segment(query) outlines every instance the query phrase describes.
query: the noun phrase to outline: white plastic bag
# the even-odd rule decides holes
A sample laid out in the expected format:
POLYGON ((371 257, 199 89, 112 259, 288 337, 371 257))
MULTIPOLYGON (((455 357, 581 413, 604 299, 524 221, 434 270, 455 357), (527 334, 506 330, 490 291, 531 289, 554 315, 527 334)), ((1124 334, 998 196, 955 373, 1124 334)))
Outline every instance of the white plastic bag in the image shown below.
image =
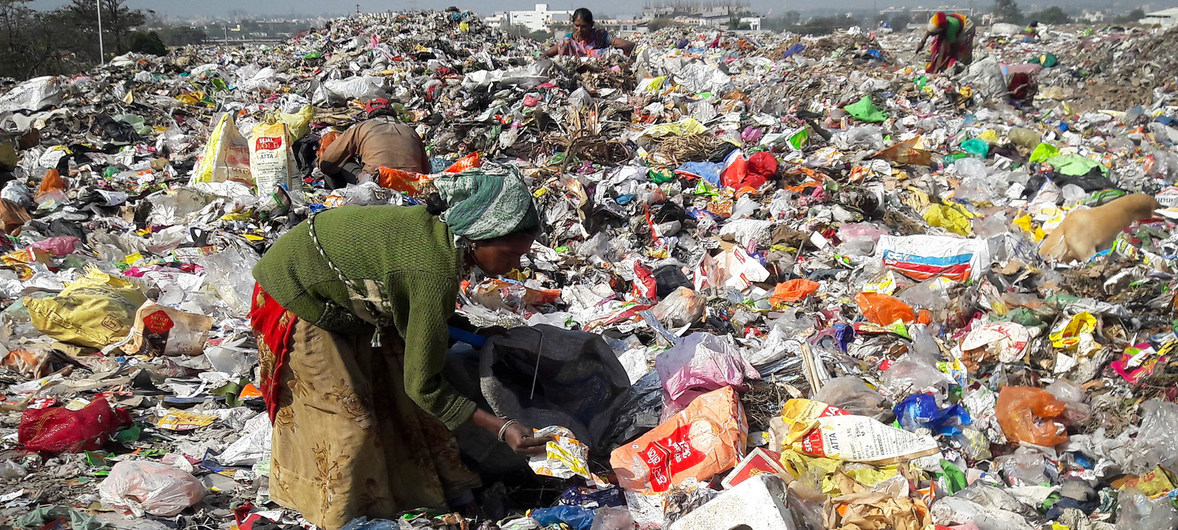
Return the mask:
POLYGON ((29 111, 37 111, 48 107, 63 104, 63 91, 57 77, 48 76, 30 79, 19 84, 0 97, 0 112, 29 111))
POLYGON ((99 487, 100 496, 103 503, 122 513, 142 517, 145 513, 157 516, 171 517, 202 500, 205 494, 205 487, 189 473, 161 463, 142 461, 123 461, 115 464, 107 477, 99 487))

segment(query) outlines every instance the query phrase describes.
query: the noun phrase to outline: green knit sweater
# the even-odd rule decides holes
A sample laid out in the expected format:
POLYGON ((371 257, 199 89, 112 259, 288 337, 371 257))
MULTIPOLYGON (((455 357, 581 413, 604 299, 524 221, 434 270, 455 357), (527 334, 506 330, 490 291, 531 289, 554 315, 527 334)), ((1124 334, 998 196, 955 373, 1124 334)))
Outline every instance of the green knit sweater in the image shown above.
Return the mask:
MULTIPOLYGON (((354 284, 364 290, 358 294, 387 311, 387 316, 405 343, 404 381, 407 394, 420 406, 454 430, 474 413, 475 403, 456 393, 442 375, 448 343, 447 321, 454 310, 458 290, 459 260, 450 229, 422 207, 382 206, 349 206, 322 212, 314 219, 315 234, 328 258, 354 284)), ((348 288, 319 253, 310 236, 306 221, 278 239, 253 270, 254 279, 278 302, 300 318, 329 331, 345 334, 373 333, 374 327, 356 314, 364 314, 366 305, 350 298, 348 288)))

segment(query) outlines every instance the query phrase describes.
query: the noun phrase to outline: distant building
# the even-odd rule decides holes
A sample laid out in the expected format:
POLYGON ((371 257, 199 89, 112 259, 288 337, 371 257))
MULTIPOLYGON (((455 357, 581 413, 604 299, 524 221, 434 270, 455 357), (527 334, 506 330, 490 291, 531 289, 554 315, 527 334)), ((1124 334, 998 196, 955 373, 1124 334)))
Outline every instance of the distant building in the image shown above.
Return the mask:
POLYGON ((1171 8, 1147 13, 1145 17, 1139 20, 1139 23, 1147 25, 1160 25, 1164 27, 1170 27, 1178 24, 1178 8, 1171 8))
POLYGON ((512 26, 519 25, 527 27, 530 32, 547 31, 550 24, 567 22, 573 11, 563 10, 549 10, 549 4, 535 4, 535 9, 531 11, 511 11, 507 12, 507 24, 512 26))
POLYGON ((643 20, 600 19, 595 21, 595 27, 600 27, 612 34, 621 35, 631 35, 635 33, 645 33, 647 28, 643 20))
POLYGON ((1079 17, 1077 17, 1077 21, 1087 23, 1097 23, 1102 22, 1107 18, 1107 14, 1103 11, 1097 11, 1085 9, 1079 17))

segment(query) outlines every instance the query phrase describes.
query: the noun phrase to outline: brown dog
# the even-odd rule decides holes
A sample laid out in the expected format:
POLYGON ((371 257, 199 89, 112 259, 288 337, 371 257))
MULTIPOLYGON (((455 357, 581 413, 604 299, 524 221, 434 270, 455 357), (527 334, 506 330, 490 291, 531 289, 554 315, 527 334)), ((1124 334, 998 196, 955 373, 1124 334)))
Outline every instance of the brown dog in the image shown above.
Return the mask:
POLYGON ((1044 239, 1039 251, 1042 257, 1059 262, 1068 262, 1073 260, 1086 261, 1098 252, 1110 248, 1113 242, 1121 231, 1133 222, 1152 217, 1154 210, 1160 208, 1160 204, 1149 194, 1137 193, 1119 198, 1099 207, 1073 210, 1067 215, 1062 223, 1044 239))

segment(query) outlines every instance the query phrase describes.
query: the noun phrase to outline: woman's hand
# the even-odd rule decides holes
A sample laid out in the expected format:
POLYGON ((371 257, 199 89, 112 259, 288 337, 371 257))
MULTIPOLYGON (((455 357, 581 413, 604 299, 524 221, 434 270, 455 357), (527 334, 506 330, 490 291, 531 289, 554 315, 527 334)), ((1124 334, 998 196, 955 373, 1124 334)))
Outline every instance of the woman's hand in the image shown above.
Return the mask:
POLYGON ((509 426, 504 434, 504 439, 508 446, 515 452, 520 455, 527 456, 540 456, 545 454, 545 447, 548 441, 551 441, 551 437, 533 437, 533 429, 519 423, 514 423, 509 426))

